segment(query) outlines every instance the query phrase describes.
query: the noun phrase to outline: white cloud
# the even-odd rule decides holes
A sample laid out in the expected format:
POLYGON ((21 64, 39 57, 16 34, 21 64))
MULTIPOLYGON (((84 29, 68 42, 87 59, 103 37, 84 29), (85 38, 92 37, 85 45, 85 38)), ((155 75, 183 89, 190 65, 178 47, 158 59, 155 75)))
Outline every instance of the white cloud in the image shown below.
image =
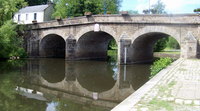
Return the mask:
MULTIPOLYGON (((166 9, 168 12, 175 13, 185 13, 183 12, 187 13, 185 9, 191 8, 192 9, 192 7, 190 6, 194 5, 194 6, 198 4, 200 5, 200 1, 198 0, 175 0, 177 1, 171 0, 162 0, 165 5, 166 3, 166 9)), ((188 12, 191 11, 191 10, 188 10, 188 12)))
MULTIPOLYGON (((166 6, 165 8, 168 13, 182 13, 193 12, 191 11, 197 7, 193 7, 191 6, 195 6, 199 5, 200 7, 200 0, 161 0, 165 5, 166 6), (188 10, 189 9, 191 10, 188 10)), ((140 14, 141 13, 143 13, 141 12, 145 9, 148 9, 149 7, 149 0, 137 0, 138 6, 137 4, 135 8, 134 9, 134 10, 138 10, 140 14)), ((156 3, 158 1, 156 0, 150 0, 150 5, 152 5, 156 3)))

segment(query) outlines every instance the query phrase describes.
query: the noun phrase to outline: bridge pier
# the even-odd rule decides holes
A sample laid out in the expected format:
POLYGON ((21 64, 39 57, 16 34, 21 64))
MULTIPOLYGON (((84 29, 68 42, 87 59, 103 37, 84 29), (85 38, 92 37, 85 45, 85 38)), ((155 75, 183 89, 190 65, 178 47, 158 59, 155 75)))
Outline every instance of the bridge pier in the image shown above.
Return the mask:
POLYGON ((183 58, 189 59, 193 58, 197 58, 197 52, 198 50, 197 49, 198 43, 196 39, 195 38, 192 33, 188 32, 188 33, 185 38, 183 42, 182 41, 181 56, 183 58))
POLYGON ((131 47, 130 48, 131 44, 131 39, 122 38, 119 42, 118 49, 118 58, 119 64, 130 64, 132 62, 130 58, 131 54, 131 49, 130 51, 131 47))
POLYGON ((66 44, 65 55, 65 59, 68 60, 75 60, 76 54, 75 56, 76 44, 76 40, 71 34, 70 37, 66 40, 66 44))

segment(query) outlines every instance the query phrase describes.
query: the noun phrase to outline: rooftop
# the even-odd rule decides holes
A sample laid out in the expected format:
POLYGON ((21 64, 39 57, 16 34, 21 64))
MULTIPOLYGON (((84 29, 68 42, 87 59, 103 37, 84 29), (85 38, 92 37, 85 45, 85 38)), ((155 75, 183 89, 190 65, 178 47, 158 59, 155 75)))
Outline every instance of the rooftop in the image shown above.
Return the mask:
POLYGON ((20 9, 18 13, 25 13, 36 12, 40 12, 45 10, 49 5, 38 5, 34 6, 28 6, 24 8, 20 9))

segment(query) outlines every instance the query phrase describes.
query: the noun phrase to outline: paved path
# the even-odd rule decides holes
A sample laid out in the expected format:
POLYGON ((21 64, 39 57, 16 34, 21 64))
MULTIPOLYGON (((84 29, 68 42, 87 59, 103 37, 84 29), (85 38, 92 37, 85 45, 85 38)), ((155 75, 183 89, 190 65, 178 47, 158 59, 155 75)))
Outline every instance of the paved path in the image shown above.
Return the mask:
POLYGON ((193 60, 179 59, 171 65, 159 73, 153 78, 149 81, 143 86, 130 96, 124 101, 114 108, 112 111, 200 111, 200 60, 195 59, 193 60))

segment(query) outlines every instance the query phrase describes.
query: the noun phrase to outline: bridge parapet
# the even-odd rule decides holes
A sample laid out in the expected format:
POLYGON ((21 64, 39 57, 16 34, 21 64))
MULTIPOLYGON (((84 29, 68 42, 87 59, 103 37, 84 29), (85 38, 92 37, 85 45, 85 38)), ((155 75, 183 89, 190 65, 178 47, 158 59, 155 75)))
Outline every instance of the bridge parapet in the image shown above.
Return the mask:
POLYGON ((196 14, 177 14, 155 15, 141 15, 137 14, 139 15, 131 15, 127 16, 117 15, 95 15, 88 17, 85 16, 81 17, 77 17, 68 19, 58 20, 60 21, 55 20, 34 24, 30 24, 28 25, 30 29, 36 29, 57 27, 61 27, 73 25, 89 24, 94 23, 110 23, 108 24, 117 23, 142 24, 176 24, 180 25, 195 24, 199 25, 200 23, 200 15, 196 14))

